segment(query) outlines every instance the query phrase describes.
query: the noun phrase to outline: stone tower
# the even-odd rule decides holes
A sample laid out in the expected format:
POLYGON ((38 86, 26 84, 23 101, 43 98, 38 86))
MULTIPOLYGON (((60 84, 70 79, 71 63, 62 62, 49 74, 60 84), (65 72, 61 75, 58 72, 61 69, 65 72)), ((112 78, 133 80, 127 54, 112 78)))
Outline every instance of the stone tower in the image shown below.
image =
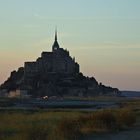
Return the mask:
POLYGON ((57 30, 55 30, 55 39, 54 43, 52 47, 52 52, 53 52, 59 49, 59 45, 57 41, 57 30))

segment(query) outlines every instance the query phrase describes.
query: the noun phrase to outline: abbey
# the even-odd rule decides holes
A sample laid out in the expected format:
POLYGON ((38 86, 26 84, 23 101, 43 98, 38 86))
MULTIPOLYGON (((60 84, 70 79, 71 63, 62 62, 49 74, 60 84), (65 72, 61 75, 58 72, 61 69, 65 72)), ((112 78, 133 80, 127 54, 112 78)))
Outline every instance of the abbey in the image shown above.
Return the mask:
POLYGON ((39 74, 48 74, 57 73, 70 74, 74 74, 79 73, 79 64, 75 62, 75 58, 71 59, 73 58, 69 55, 69 51, 65 50, 62 48, 60 48, 57 39, 57 31, 55 31, 55 39, 54 43, 52 47, 52 52, 42 52, 41 57, 40 57, 35 61, 37 62, 25 62, 24 69, 25 67, 25 77, 28 77, 39 74))

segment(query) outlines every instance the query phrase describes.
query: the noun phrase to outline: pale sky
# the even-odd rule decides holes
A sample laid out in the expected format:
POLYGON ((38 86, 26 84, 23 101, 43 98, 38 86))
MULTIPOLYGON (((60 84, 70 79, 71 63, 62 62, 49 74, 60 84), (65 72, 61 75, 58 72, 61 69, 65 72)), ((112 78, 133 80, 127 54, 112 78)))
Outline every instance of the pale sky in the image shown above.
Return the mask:
POLYGON ((121 90, 140 90, 140 0, 0 0, 0 84, 9 77, 11 71, 16 70, 21 66, 23 66, 25 61, 34 61, 38 57, 39 57, 42 51, 50 51, 54 40, 54 35, 55 25, 58 29, 58 39, 60 46, 69 50, 71 55, 76 57, 76 59, 80 65, 80 69, 83 74, 87 76, 94 76, 98 82, 102 82, 103 84, 119 88, 121 90))

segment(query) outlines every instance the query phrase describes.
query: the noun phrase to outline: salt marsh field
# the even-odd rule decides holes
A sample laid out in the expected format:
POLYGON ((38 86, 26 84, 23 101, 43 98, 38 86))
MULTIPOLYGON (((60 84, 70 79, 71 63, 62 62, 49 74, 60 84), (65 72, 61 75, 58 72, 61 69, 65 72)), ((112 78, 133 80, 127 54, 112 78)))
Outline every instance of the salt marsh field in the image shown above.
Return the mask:
POLYGON ((140 100, 135 98, 115 97, 105 97, 101 96, 101 97, 88 98, 80 99, 57 99, 53 100, 33 99, 20 99, 12 98, 14 99, 4 98, 0 98, 0 140, 37 140, 41 139, 46 140, 54 140, 58 139, 65 140, 74 140, 72 139, 81 140, 93 140, 91 139, 100 140, 118 140, 116 139, 123 140, 140 140, 139 130, 140 132, 140 100))

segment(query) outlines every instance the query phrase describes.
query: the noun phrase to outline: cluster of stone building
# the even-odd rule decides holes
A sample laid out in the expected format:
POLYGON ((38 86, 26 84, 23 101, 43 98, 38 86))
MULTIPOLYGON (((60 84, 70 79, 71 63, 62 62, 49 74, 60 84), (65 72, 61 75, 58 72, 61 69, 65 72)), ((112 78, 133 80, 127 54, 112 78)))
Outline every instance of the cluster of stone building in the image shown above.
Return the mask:
POLYGON ((55 33, 55 39, 54 43, 52 47, 52 52, 42 52, 41 57, 40 57, 34 62, 25 62, 24 69, 24 81, 27 84, 31 82, 28 80, 32 79, 32 77, 39 75, 57 74, 61 74, 66 75, 79 73, 79 64, 75 62, 75 58, 73 58, 70 56, 68 51, 63 49, 64 48, 60 48, 58 43, 57 40, 57 33, 55 33))

